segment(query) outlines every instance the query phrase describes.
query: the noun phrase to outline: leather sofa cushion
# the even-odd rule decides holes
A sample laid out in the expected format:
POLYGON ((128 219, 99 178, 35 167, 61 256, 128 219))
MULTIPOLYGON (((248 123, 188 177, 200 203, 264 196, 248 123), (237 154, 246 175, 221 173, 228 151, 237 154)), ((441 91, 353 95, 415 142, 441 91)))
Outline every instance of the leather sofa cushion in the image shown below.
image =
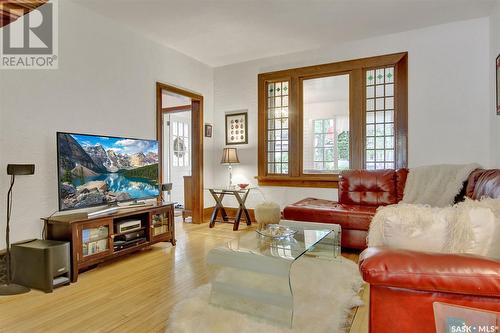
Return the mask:
POLYGON ((452 293, 471 295, 493 296, 500 297, 500 262, 496 260, 478 256, 419 252, 414 251, 372 247, 365 250, 360 256, 359 266, 363 279, 372 285, 411 289, 424 291, 452 293))
POLYGON ((468 179, 466 190, 466 196, 474 200, 478 200, 483 197, 500 198, 500 169, 494 169, 488 170, 478 169, 471 173, 468 179))
POLYGON ((284 208, 284 219, 314 222, 333 223, 340 224, 343 229, 368 230, 372 218, 375 214, 377 207, 373 206, 368 206, 341 204, 334 201, 312 198, 307 198, 284 208))
POLYGON ((339 202, 343 204, 350 205, 377 206, 395 204, 398 202, 398 196, 396 182, 396 174, 395 170, 378 170, 374 171, 356 170, 349 170, 342 172, 339 178, 339 202))

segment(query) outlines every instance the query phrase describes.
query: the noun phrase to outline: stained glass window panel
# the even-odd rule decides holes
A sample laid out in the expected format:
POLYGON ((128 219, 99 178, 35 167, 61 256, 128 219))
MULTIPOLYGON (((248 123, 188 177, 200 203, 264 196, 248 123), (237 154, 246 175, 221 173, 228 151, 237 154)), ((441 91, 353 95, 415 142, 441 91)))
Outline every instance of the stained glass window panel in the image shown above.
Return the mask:
POLYGON ((267 148, 267 168, 268 174, 288 174, 288 105, 289 81, 282 81, 280 82, 267 83, 267 137, 268 141, 267 148))
POLYGON ((394 168, 395 164, 395 137, 394 114, 395 102, 394 67, 380 68, 366 71, 366 77, 365 84, 367 91, 365 102, 366 104, 366 115, 365 168, 371 170, 389 168, 394 168), (375 93, 373 97, 372 90, 375 93))

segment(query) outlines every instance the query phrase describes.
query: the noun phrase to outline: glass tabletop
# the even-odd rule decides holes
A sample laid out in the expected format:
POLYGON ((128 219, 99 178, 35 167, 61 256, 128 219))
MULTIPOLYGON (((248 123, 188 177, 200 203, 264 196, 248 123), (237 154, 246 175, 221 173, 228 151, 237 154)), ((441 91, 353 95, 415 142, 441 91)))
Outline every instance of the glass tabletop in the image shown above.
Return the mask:
POLYGON ((290 261, 294 261, 327 237, 335 231, 326 229, 324 230, 300 230, 291 237, 283 239, 275 239, 263 236, 256 232, 252 232, 241 236, 239 239, 235 239, 227 243, 226 247, 231 250, 241 252, 251 253, 255 255, 259 255, 279 258, 290 261))

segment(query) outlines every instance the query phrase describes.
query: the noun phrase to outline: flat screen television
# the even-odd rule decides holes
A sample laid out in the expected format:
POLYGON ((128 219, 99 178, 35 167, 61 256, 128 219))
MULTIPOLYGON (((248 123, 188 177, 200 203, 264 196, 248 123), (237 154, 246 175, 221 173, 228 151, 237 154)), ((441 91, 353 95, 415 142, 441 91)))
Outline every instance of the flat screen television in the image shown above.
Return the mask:
POLYGON ((67 210, 114 204, 120 202, 151 198, 159 196, 158 175, 159 171, 158 142, 153 140, 148 140, 118 137, 58 132, 57 139, 59 210, 67 210))

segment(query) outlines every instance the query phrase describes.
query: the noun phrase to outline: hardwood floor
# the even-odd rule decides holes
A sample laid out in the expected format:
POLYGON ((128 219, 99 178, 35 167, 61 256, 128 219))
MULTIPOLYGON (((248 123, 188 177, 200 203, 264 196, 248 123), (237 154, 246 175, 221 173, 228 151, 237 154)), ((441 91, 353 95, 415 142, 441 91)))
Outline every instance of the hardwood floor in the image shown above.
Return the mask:
MULTIPOLYGON (((209 250, 253 228, 242 224, 237 232, 232 231, 232 225, 220 224, 210 230, 207 224, 196 225, 177 222, 177 245, 174 249, 169 243, 158 244, 149 249, 113 262, 106 263, 80 275, 77 283, 56 290, 50 295, 36 290, 24 295, 0 297, 0 333, 35 332, 70 332, 74 333, 117 332, 164 332, 170 312, 175 304, 183 299, 188 292, 200 285, 208 282, 207 268, 204 260, 209 250)), ((350 333, 367 333, 367 305, 353 311, 353 321, 350 333)), ((357 260, 357 254, 348 253, 344 255, 352 260, 357 260)), ((361 295, 368 305, 368 293, 366 289, 361 295)))

